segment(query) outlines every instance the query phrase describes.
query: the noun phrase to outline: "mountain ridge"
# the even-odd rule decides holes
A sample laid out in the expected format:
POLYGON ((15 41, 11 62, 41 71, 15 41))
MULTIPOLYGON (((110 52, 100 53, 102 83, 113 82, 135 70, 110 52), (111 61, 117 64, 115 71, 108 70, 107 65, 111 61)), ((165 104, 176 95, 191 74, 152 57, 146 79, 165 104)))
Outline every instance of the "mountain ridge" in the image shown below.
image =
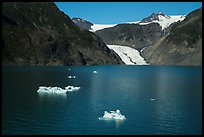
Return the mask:
POLYGON ((94 32, 100 37, 101 37, 104 42, 109 45, 116 45, 127 46, 136 49, 140 52, 141 56, 144 57, 147 62, 153 65, 202 65, 202 33, 202 14, 200 9, 195 10, 190 13, 186 15, 176 15, 172 16, 166 15, 162 12, 154 13, 147 17, 142 19, 141 21, 131 22, 109 26, 107 25, 102 27, 98 26, 98 29, 94 32), (197 26, 193 24, 196 20, 200 20, 197 26), (168 45, 169 41, 174 44, 172 46, 168 45), (196 16, 197 12, 199 12, 201 16, 196 16), (182 45, 186 48, 180 48, 179 45, 182 45), (161 46, 162 44, 167 46, 161 46), (156 57, 160 55, 162 57, 156 57))
POLYGON ((124 64, 117 54, 113 51, 109 49, 106 45, 98 36, 93 33, 86 30, 80 28, 74 24, 71 20, 68 15, 64 14, 64 12, 60 11, 54 3, 50 2, 3 2, 2 7, 2 65, 91 65, 114 64, 124 64))
POLYGON ((149 62, 152 64, 157 65, 173 65, 202 66, 202 8, 198 8, 200 9, 195 10, 188 14, 184 20, 183 21, 172 24, 167 35, 158 41, 152 46, 147 48, 142 52, 142 56, 149 62))

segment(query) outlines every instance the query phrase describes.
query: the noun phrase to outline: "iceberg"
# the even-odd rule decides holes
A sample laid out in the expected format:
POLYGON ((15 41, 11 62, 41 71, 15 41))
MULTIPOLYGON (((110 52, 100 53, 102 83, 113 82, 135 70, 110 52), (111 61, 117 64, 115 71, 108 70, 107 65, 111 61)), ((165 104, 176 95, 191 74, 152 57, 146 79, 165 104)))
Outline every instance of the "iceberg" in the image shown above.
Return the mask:
POLYGON ((93 73, 99 73, 97 71, 93 71, 93 73))
POLYGON ((66 90, 69 92, 76 91, 80 89, 82 87, 76 87, 72 86, 68 85, 70 86, 65 87, 65 91, 66 90))
POLYGON ((106 111, 104 111, 104 113, 103 117, 99 117, 99 120, 122 120, 126 119, 125 115, 122 115, 119 109, 115 110, 117 111, 110 111, 110 113, 106 111))
POLYGON ((68 76, 69 79, 74 78, 76 78, 76 76, 68 76))
POLYGON ((76 91, 80 89, 82 87, 76 87, 72 86, 68 85, 70 86, 65 87, 65 89, 63 89, 59 87, 50 87, 40 86, 38 90, 36 91, 39 93, 56 93, 59 94, 57 93, 62 94, 66 94, 68 92, 76 91))
POLYGON ((59 87, 50 87, 40 86, 38 90, 37 91, 37 92, 50 93, 66 93, 67 91, 59 87))

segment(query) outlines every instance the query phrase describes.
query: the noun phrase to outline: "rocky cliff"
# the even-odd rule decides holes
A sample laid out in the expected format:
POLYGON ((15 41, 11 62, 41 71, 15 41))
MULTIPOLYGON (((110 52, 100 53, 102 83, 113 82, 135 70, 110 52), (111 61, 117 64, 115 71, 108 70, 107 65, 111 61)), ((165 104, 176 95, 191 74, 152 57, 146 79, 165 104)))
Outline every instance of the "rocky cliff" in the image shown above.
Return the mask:
POLYGON ((72 18, 72 21, 78 26, 87 30, 90 30, 91 28, 92 25, 93 27, 93 23, 90 22, 80 18, 72 18))
POLYGON ((123 45, 128 46, 134 48, 138 50, 142 49, 144 47, 152 45, 154 43, 162 37, 162 29, 160 25, 156 23, 151 23, 146 25, 132 24, 119 24, 113 27, 109 28, 102 29, 95 32, 106 44, 114 45, 123 45))
POLYGON ((147 61, 151 64, 160 65, 194 65, 192 66, 202 65, 202 8, 200 8, 188 14, 184 20, 183 21, 172 24, 169 28, 168 34, 153 45, 145 49, 144 50, 142 54, 147 61))
POLYGON ((123 63, 116 53, 108 48, 104 42, 95 34, 86 30, 82 29, 75 25, 69 17, 57 8, 55 4, 51 2, 3 2, 2 5, 2 65, 93 65, 116 64, 123 64, 123 63))

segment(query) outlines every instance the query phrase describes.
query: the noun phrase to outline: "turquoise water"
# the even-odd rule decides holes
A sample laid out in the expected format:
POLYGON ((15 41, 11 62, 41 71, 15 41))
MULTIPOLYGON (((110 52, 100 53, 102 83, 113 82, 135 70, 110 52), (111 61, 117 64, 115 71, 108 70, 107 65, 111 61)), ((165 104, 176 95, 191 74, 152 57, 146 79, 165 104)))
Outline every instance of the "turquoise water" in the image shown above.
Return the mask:
POLYGON ((140 134, 147 135, 156 134, 202 134, 202 67, 151 66, 74 66, 70 67, 2 67, 2 134, 67 134, 140 134), (62 95, 42 95, 37 93, 39 86, 55 86, 63 88, 69 85, 76 86, 80 86, 81 90, 62 95), (106 121, 97 119, 103 116, 104 111, 120 109, 121 113, 126 116, 126 120, 120 121, 106 121), (69 75, 76 76, 76 79, 68 79, 69 75), (92 73, 96 70, 99 73, 92 73))

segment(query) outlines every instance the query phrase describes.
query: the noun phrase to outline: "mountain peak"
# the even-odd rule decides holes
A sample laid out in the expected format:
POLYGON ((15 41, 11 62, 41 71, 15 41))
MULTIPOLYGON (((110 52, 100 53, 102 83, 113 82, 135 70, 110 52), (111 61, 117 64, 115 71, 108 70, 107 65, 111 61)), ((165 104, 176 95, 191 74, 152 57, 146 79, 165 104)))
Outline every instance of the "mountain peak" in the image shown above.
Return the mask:
POLYGON ((167 18, 172 18, 170 16, 166 15, 162 12, 154 13, 154 11, 151 15, 146 18, 143 18, 141 22, 141 23, 145 23, 150 22, 157 20, 159 21, 164 18, 169 19, 167 18))
POLYGON ((78 26, 83 28, 87 30, 89 30, 93 24, 93 23, 90 22, 78 17, 74 17, 73 19, 72 17, 72 21, 78 26))
POLYGON ((161 15, 166 16, 163 12, 159 11, 157 14, 157 15, 161 15))

